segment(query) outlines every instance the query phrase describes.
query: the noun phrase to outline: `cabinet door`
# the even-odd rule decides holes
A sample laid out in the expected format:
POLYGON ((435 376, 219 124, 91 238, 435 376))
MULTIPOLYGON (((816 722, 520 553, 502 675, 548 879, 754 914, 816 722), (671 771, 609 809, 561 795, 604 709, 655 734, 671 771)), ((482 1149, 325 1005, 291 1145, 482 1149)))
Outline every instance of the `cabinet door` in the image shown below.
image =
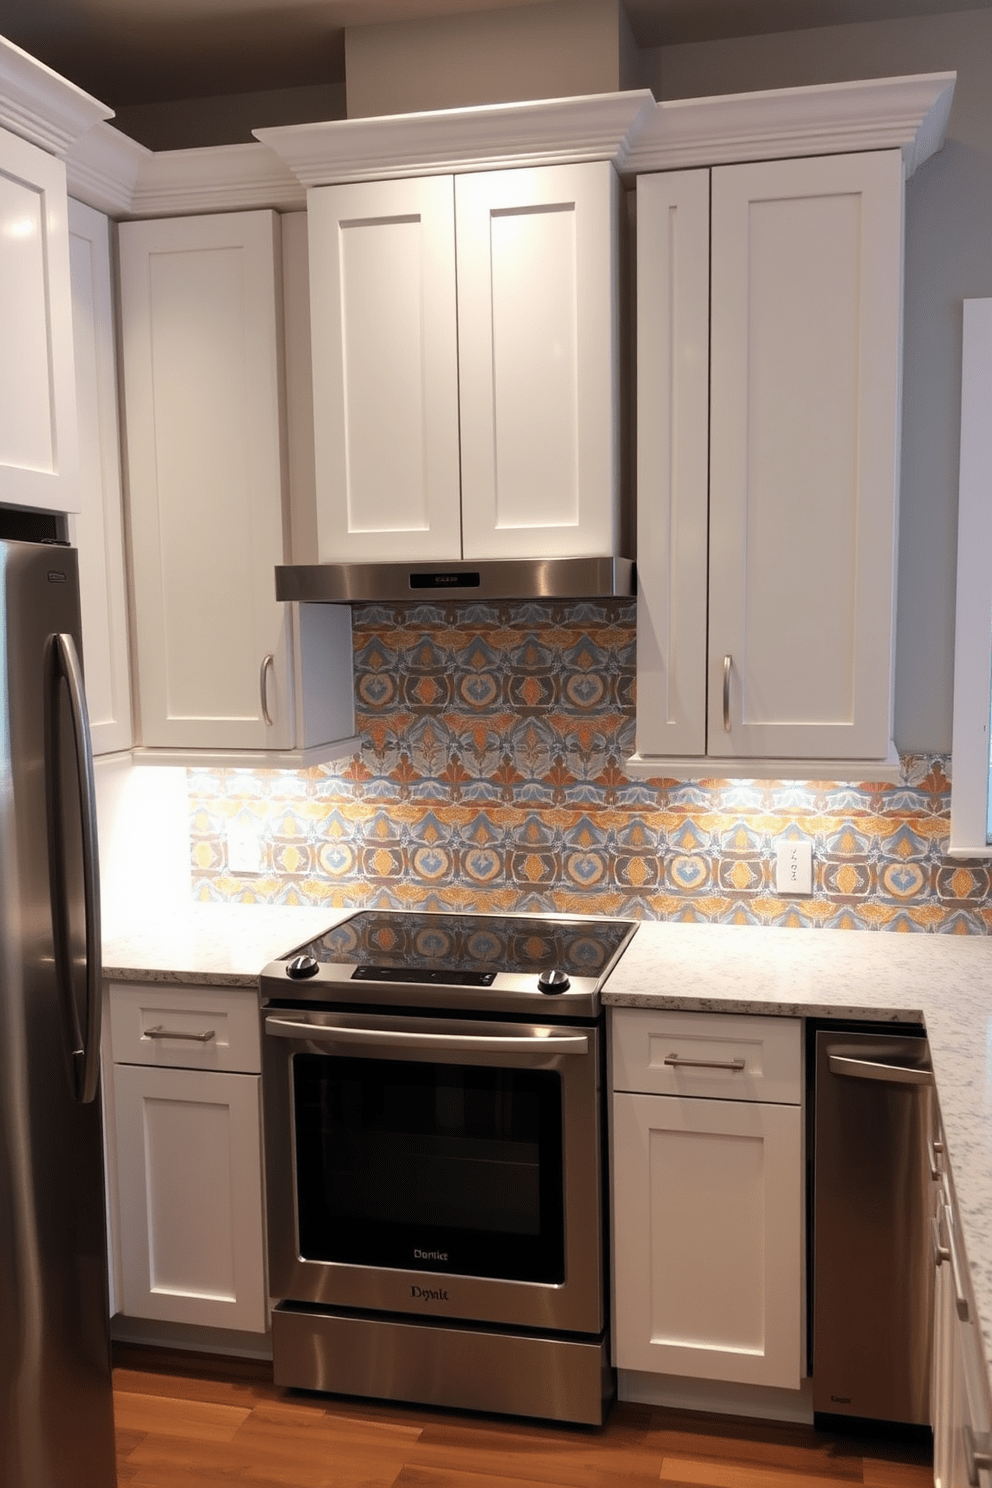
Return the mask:
POLYGON ((117 1130, 117 1172, 123 1288, 122 1311, 129 1316, 261 1332, 268 1326, 263 1258, 258 1076, 137 1066, 115 1065, 113 1072, 117 1130))
MULTIPOLYGON (((935 1282, 932 1396, 934 1439, 934 1488, 973 1488, 980 1476, 970 1473, 970 1451, 976 1447, 987 1452, 992 1418, 987 1369, 980 1332, 974 1321, 974 1300, 969 1296, 967 1318, 959 1315, 955 1278, 949 1258, 937 1266, 935 1282)), ((968 1276, 956 1231, 957 1207, 946 1188, 939 1206, 935 1242, 957 1253, 960 1275, 968 1276)))
POLYGON ((709 749, 710 756, 853 759, 884 758, 890 748, 893 582, 898 455, 903 186, 900 151, 716 168, 712 180, 709 749))
POLYGON ((0 360, 0 502, 63 512, 78 511, 76 416, 64 165, 38 148, 0 129, 0 322, 4 344, 0 360))
POLYGON ((284 560, 281 350, 278 223, 272 211, 125 223, 120 230, 124 379, 141 739, 145 746, 208 748, 287 748, 294 742, 290 615, 275 598, 274 566, 284 560))
POLYGON ((614 1098, 614 1232, 616 1332, 615 1364, 627 1369, 797 1389, 800 1385, 802 1297, 802 1178, 800 1107, 618 1093, 614 1098))
POLYGON ((451 176, 313 188, 308 196, 318 546, 320 562, 459 559, 460 555, 457 337, 455 315, 454 208, 451 176))
POLYGON ((637 751, 641 756, 706 754, 706 718, 709 360, 709 171, 685 171, 641 177, 637 184, 637 458, 638 466, 637 751))
POLYGON ((611 164, 599 163, 466 174, 455 178, 463 542, 465 559, 578 556, 618 552, 618 436, 617 245, 619 186, 611 164))
POLYGON ((104 215, 74 200, 68 203, 75 375, 79 439, 79 515, 75 518, 73 538, 78 549, 85 683, 94 754, 130 749, 132 742, 128 638, 122 520, 115 338, 112 302, 109 221, 104 215))

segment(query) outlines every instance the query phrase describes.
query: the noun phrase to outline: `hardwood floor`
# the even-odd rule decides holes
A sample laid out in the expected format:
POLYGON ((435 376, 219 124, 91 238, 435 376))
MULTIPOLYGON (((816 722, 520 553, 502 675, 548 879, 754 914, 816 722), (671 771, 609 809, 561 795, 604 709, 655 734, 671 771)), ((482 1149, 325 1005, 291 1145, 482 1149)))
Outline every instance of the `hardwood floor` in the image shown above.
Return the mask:
POLYGON ((929 1453, 912 1445, 822 1435, 804 1428, 631 1405, 618 1405, 601 1431, 283 1391, 268 1383, 264 1366, 116 1346, 114 1378, 120 1484, 144 1488, 395 1488, 649 1488, 826 1488, 862 1484, 869 1488, 933 1488, 929 1453))

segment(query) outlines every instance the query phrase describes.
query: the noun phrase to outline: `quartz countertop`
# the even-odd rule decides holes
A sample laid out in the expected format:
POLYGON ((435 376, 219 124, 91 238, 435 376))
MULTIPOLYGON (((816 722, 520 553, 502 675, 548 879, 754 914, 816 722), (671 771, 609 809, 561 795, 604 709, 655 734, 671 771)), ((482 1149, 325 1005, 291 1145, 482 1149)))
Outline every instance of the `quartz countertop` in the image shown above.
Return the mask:
POLYGON ((192 904, 174 913, 163 912, 145 923, 105 929, 103 940, 104 975, 108 980, 234 986, 257 991, 259 973, 268 962, 319 935, 353 911, 246 904, 192 904))
MULTIPOLYGON (((924 1021, 928 1033, 938 1096, 987 1361, 992 1358, 992 937, 787 929, 645 921, 639 927, 603 990, 606 1005, 805 1017, 863 1018, 878 1021, 924 1021)), ((105 976, 113 980, 237 986, 254 991, 263 965, 335 925, 353 910, 237 904, 192 904, 178 912, 105 934, 103 948, 105 976)))
POLYGON ((927 1030, 940 1109, 987 1362, 992 1358, 992 937, 767 928, 643 921, 606 985, 602 998, 607 1005, 805 1017, 859 1018, 879 1021, 923 1021, 927 1030))

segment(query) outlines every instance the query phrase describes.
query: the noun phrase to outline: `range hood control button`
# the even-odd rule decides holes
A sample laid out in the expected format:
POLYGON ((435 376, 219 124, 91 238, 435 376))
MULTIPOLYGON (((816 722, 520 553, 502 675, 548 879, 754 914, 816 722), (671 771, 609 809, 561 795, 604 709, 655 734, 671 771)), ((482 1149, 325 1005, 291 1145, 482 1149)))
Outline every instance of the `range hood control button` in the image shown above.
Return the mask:
POLYGON ((294 979, 305 979, 311 977, 319 971, 319 963, 314 957, 308 954, 302 954, 291 959, 287 965, 287 975, 294 979))
POLYGON ((538 979, 538 987, 541 992, 547 994, 559 994, 568 990, 570 986, 569 978, 561 967, 553 967, 542 972, 538 979))

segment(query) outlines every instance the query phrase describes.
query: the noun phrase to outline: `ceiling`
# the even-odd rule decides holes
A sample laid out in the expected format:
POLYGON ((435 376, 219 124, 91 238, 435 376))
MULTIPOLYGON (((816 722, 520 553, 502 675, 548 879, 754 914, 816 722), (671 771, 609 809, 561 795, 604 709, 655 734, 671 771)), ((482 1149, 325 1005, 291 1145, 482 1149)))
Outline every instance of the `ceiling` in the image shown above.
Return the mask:
MULTIPOLYGON (((541 2, 533 0, 439 0, 4 0, 0 29, 4 36, 112 107, 338 82, 344 79, 344 27, 541 2)), ((974 8, 992 4, 990 0, 772 0, 623 0, 637 42, 644 47, 974 8)))

